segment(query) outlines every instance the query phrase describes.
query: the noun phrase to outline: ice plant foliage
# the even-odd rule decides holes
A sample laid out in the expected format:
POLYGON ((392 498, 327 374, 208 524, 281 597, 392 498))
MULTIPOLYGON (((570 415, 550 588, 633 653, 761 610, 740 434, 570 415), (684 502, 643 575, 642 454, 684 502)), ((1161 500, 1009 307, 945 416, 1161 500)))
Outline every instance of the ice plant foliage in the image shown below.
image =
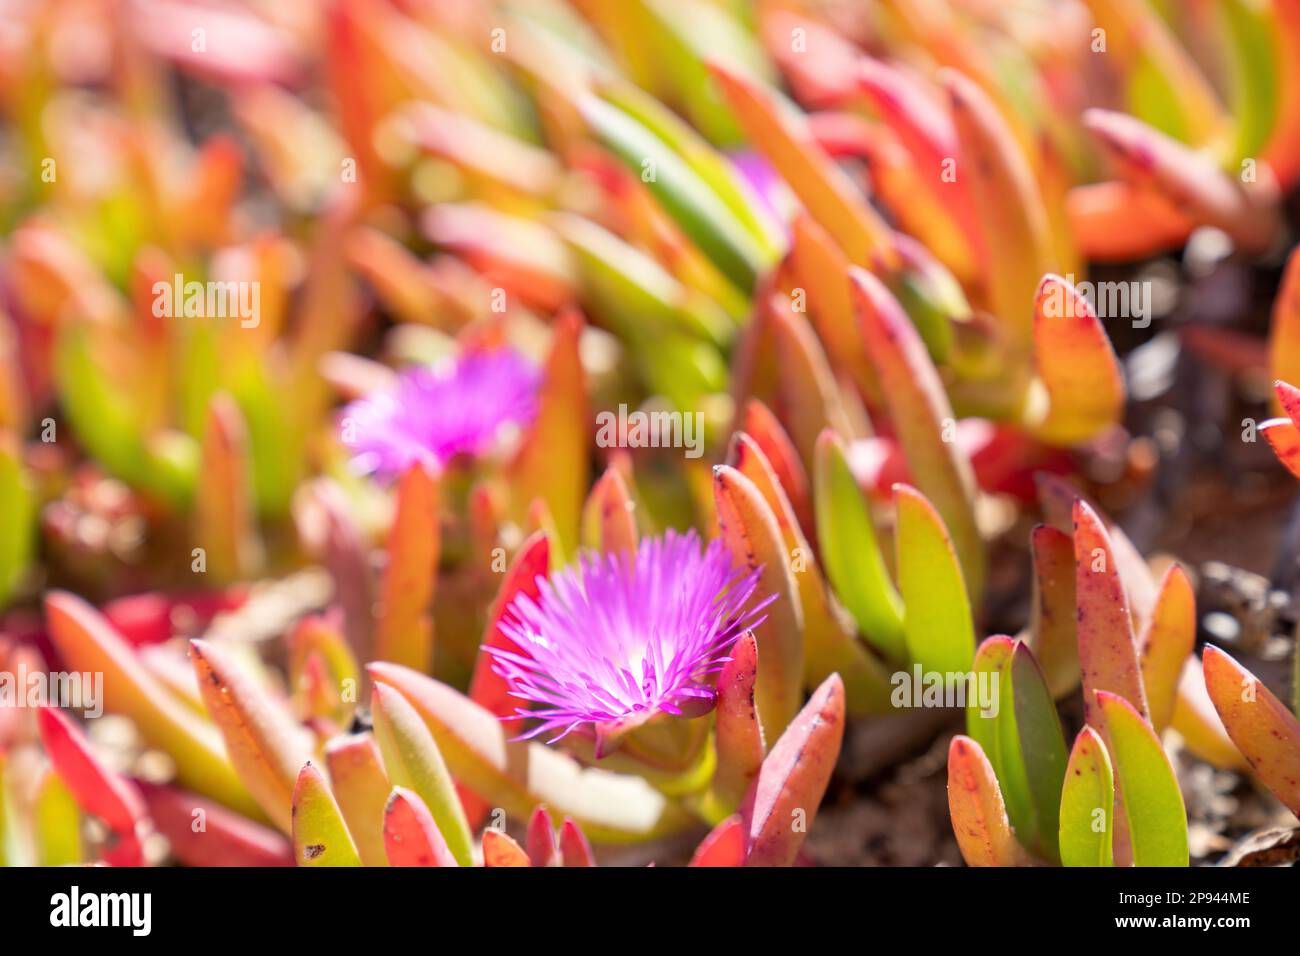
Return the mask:
POLYGON ((772 600, 753 601, 759 572, 737 570, 723 542, 716 540, 703 547, 695 531, 680 534, 670 530, 660 537, 643 539, 634 554, 585 553, 576 564, 539 583, 539 599, 521 593, 509 607, 500 628, 516 648, 486 646, 516 697, 532 705, 518 708, 515 716, 539 721, 522 736, 529 738, 558 730, 557 739, 587 723, 602 732, 628 728, 662 713, 677 716, 706 712, 716 696, 713 683, 738 635, 762 622, 762 609, 772 600))
POLYGON ((540 372, 533 363, 511 348, 470 352, 438 365, 417 367, 402 372, 394 388, 379 391, 348 405, 341 414, 340 427, 344 443, 352 450, 354 465, 362 472, 393 478, 417 462, 439 470, 459 455, 477 456, 489 452, 507 428, 524 428, 535 419, 540 372))

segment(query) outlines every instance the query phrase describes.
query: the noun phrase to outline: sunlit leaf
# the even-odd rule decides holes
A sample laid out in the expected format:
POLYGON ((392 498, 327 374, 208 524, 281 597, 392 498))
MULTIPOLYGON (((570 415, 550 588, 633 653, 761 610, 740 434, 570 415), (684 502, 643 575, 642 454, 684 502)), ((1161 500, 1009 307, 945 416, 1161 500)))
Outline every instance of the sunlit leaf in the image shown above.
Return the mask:
POLYGON ((786 551, 791 557, 791 569, 797 586, 804 615, 805 685, 814 688, 832 673, 839 673, 845 685, 849 714, 882 713, 889 711, 890 684, 887 671, 857 638, 833 599, 819 569, 812 547, 804 536, 789 500, 762 449, 743 431, 734 434, 728 458, 730 464, 754 483, 777 519, 786 551))
POLYGON ((1070 755, 1061 796, 1059 845, 1062 865, 1069 867, 1109 867, 1112 863, 1111 837, 1114 796, 1114 779, 1109 757, 1100 734, 1086 725, 1076 739, 1070 755))
POLYGON ((231 761, 246 787, 268 816, 286 833, 291 833, 293 795, 299 772, 310 756, 308 740, 280 703, 246 674, 230 654, 210 641, 195 640, 190 643, 190 654, 208 713, 219 728, 231 761))
POLYGON ((429 809, 448 848, 461 866, 472 866, 472 836, 445 761, 429 729, 409 701, 393 688, 380 684, 373 688, 372 705, 375 737, 379 745, 389 779, 396 785, 414 791, 429 809))
POLYGON ((525 851, 507 833, 489 827, 484 831, 482 840, 484 867, 529 867, 531 864, 525 851))
POLYGON ((291 866, 295 863, 291 845, 283 835, 196 794, 169 786, 139 783, 154 827, 167 839, 173 855, 182 863, 189 866, 291 866), (201 820, 202 828, 194 825, 201 820))
POLYGON ((1175 564, 1169 568, 1161 582, 1159 596, 1151 617, 1139 641, 1142 677, 1152 724, 1158 733, 1163 731, 1173 717, 1178 686, 1185 664, 1193 649, 1197 628, 1194 588, 1186 573, 1175 564))
POLYGON ((1098 139, 1125 179, 1160 193, 1195 222, 1214 226, 1226 232, 1246 251, 1262 252, 1270 246, 1280 227, 1277 210, 1271 203, 1264 203, 1238 181, 1218 169, 1210 159, 1131 116, 1098 109, 1089 109, 1083 116, 1083 123, 1098 139))
POLYGON ((1249 771, 1249 762, 1233 742, 1224 725, 1207 690, 1201 659, 1194 654, 1186 659, 1178 686, 1171 726, 1180 734, 1189 752, 1217 768, 1242 772, 1249 771))
POLYGON ((1097 690, 1096 700, 1115 773, 1127 820, 1134 866, 1188 866, 1189 850, 1186 811, 1175 774, 1157 736, 1141 713, 1122 697, 1104 690, 1097 690))
POLYGON ((758 648, 752 633, 747 631, 738 638, 730 653, 731 659, 724 666, 718 677, 715 733, 717 765, 711 787, 710 798, 719 814, 733 812, 749 790, 760 770, 765 752, 763 733, 755 700, 755 687, 758 670, 758 648))
POLYGON ((556 319, 551 350, 546 363, 537 416, 511 469, 517 510, 521 515, 536 497, 545 500, 559 533, 565 553, 572 553, 577 541, 583 503, 588 483, 588 454, 591 418, 587 406, 585 378, 578 346, 583 324, 577 315, 571 313, 556 319))
POLYGON ((325 747, 325 759, 330 778, 332 790, 363 865, 370 866, 387 866, 388 862, 383 836, 384 812, 391 786, 383 765, 378 746, 370 732, 337 737, 325 747))
POLYGON ((526 833, 526 847, 531 867, 549 867, 559 865, 559 849, 553 823, 549 813, 544 805, 539 805, 533 812, 528 822, 526 833))
POLYGON ((298 866, 360 866, 361 862, 343 819, 342 815, 325 779, 311 763, 305 763, 298 775, 292 797, 292 835, 295 860, 298 866))
POLYGON ((450 771, 469 788, 516 819, 525 820, 540 803, 574 818, 591 838, 600 842, 628 842, 676 832, 691 818, 641 780, 592 768, 584 769, 574 759, 541 744, 510 740, 510 733, 494 715, 444 684, 396 665, 377 663, 369 666, 372 679, 401 692, 414 706, 437 741, 450 771))
POLYGON ((987 94, 974 81, 950 69, 942 75, 961 151, 957 174, 973 199, 977 223, 982 225, 981 243, 988 265, 986 276, 988 309, 999 319, 1020 354, 1029 352, 1033 296, 1041 276, 1055 268, 1047 215, 1032 172, 1009 126, 987 94))
POLYGON ((877 540, 868 504, 849 466, 843 445, 832 432, 824 432, 818 442, 814 472, 814 502, 816 510, 818 539, 827 574, 837 596, 854 618, 865 639, 893 661, 904 662, 907 656, 903 625, 903 604, 889 576, 877 540))
POLYGON ((710 67, 714 80, 719 84, 751 143, 761 151, 786 181, 811 214, 835 239, 853 264, 867 264, 877 258, 888 267, 895 262, 888 226, 866 202, 847 176, 816 143, 800 113, 775 91, 732 69, 712 61, 710 67))
POLYGON ((40 866, 51 867, 77 864, 83 861, 79 807, 74 796, 58 774, 47 769, 36 783, 32 801, 32 822, 37 850, 37 861, 40 866))
POLYGON ((1271 167, 1283 189, 1290 190, 1300 172, 1300 8, 1290 3, 1276 3, 1271 5, 1276 18, 1274 37, 1279 76, 1278 87, 1278 102, 1274 124, 1262 151, 1262 157, 1271 167))
POLYGON ((387 541, 387 562, 380 585, 380 597, 375 628, 375 655, 377 659, 391 661, 420 670, 431 670, 433 662, 433 632, 429 614, 434 592, 440 548, 440 528, 437 479, 423 465, 415 464, 403 474, 397 486, 395 510, 387 541))
POLYGON ((559 843, 562 862, 564 867, 592 867, 596 865, 592 849, 585 835, 578 824, 567 816, 561 825, 559 843))
POLYGON ((62 712, 50 707, 38 709, 37 718, 42 744, 54 768, 80 806, 88 813, 101 819, 112 830, 121 834, 133 834, 147 812, 142 797, 133 783, 107 766, 94 751, 85 736, 62 712))
POLYGON ((904 605, 903 628, 909 658, 925 670, 942 674, 965 674, 970 670, 975 648, 975 638, 970 606, 956 553, 942 519, 932 504, 915 489, 902 483, 894 486, 897 517, 896 543, 899 590, 904 605))
POLYGON ((721 822, 700 842, 688 866, 695 867, 739 867, 744 865, 746 832, 741 815, 732 815, 721 822))
POLYGON ((781 359, 778 365, 779 411, 806 467, 811 468, 818 435, 827 427, 845 439, 852 437, 852 431, 831 369, 821 345, 807 320, 791 308, 789 299, 782 295, 773 297, 770 304, 773 345, 781 359))
POLYGON ((788 866, 792 864, 813 822, 838 758, 844 730, 844 698, 842 682, 833 674, 817 690, 768 753, 759 772, 752 805, 746 807, 743 814, 748 829, 746 863, 752 866, 788 866), (801 810, 804 826, 792 827, 791 822, 801 810))
POLYGON ((928 498, 943 519, 960 560, 969 595, 977 606, 983 595, 983 546, 974 517, 975 479, 969 462, 955 441, 944 440, 957 423, 936 369, 917 333, 894 298, 873 275, 856 268, 851 271, 862 328, 871 359, 877 371, 885 401, 918 490, 928 498))
POLYGON ((594 485, 585 505, 583 518, 584 540, 589 546, 596 547, 605 554, 636 553, 639 536, 636 519, 636 505, 630 493, 626 482, 616 467, 610 467, 594 485))
POLYGON ((686 123, 661 103, 634 85, 626 82, 610 81, 599 86, 601 96, 638 121, 676 152, 725 205, 758 243, 761 250, 768 255, 777 254, 783 243, 779 227, 764 208, 754 191, 732 166, 686 123))
POLYGON ((205 550, 207 571, 222 581, 246 579, 257 572, 262 558, 261 547, 253 521, 254 505, 251 499, 251 469, 248 455, 246 430, 238 406, 227 396, 219 393, 210 402, 201 451, 201 456, 195 500, 195 540, 205 550))
POLYGON ((0 608, 6 604, 26 573, 32 556, 36 518, 36 507, 27 477, 24 473, 19 442, 8 432, 0 430, 0 608))
POLYGON ((1252 771, 1292 812, 1300 812, 1300 720, 1252 674, 1228 655, 1212 645, 1207 645, 1202 656, 1206 688, 1222 721, 1233 741, 1249 762, 1252 771))
POLYGON ((47 593, 45 607, 50 637, 68 666, 75 670, 103 674, 104 709, 130 717, 146 740, 166 752, 177 765, 177 781, 253 818, 262 818, 261 811, 227 760, 219 731, 179 700, 144 667, 133 651, 97 610, 68 592, 54 591, 47 593))
POLYGON ((1117 694, 1129 701, 1144 718, 1148 712, 1136 642, 1133 635, 1128 605, 1109 537, 1100 519, 1086 502, 1079 500, 1074 505, 1074 545, 1076 568, 1077 631, 1079 659, 1082 676, 1086 722, 1101 730, 1094 691, 1102 690, 1117 694))
POLYGON ((1125 396, 1124 384, 1111 344, 1087 299, 1068 280, 1049 274, 1040 282, 1034 301, 1033 335, 1035 364, 1046 393, 1044 417, 1032 425, 1045 440, 1063 444, 1076 444, 1088 440, 1119 420, 1125 396))
POLYGON ((399 786, 394 787, 385 807, 383 818, 383 837, 390 866, 397 867, 446 867, 458 865, 458 861, 447 846, 429 809, 415 792, 399 786))
POLYGON ((956 735, 951 742, 948 758, 948 802, 954 833, 963 858, 968 866, 1016 866, 1028 863, 1028 853, 1015 841, 994 771, 979 744, 964 735, 956 735))
POLYGON ((751 291, 765 259, 769 257, 721 199, 672 148, 629 114, 604 101, 592 98, 583 103, 583 114, 597 135, 649 188, 686 233, 742 291, 751 291))
POLYGON ((725 542, 737 566, 746 570, 761 569, 755 599, 776 595, 776 599, 765 608, 766 619, 754 629, 763 665, 759 672, 755 692, 764 733, 770 740, 779 736, 798 711, 803 679, 803 610, 776 518, 754 483, 735 469, 722 464, 714 468, 714 494, 720 538, 725 542))
POLYGON ((1060 697, 1072 691, 1080 684, 1080 674, 1075 620, 1076 614, 1074 549, 1071 535, 1047 525, 1038 525, 1031 531, 1030 540, 1034 572, 1032 614, 1028 639, 1054 695, 1060 697))

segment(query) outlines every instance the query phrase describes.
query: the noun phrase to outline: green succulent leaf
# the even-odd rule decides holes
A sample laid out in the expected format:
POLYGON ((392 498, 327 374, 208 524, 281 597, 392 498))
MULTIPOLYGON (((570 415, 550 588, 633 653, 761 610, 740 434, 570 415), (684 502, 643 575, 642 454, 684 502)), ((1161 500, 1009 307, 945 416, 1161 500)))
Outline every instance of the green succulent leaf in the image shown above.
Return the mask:
POLYGON ((388 774, 394 784, 414 791, 428 808, 447 846, 460 865, 472 866, 472 836, 448 768, 432 734, 410 702, 391 687, 377 684, 373 693, 374 730, 388 774))
POLYGON ((1003 740, 1001 773, 1010 816, 1020 842, 1038 855, 1052 861, 1059 860, 1059 809, 1067 762, 1067 750, 1054 702, 1031 651, 1024 643, 1018 641, 1009 662, 1009 682, 1002 692, 1002 706, 1011 705, 1011 709, 1000 725, 1003 740))
POLYGON ((896 562, 900 591, 904 608, 903 621, 904 636, 909 657, 925 670, 942 674, 965 674, 970 671, 975 649, 974 629, 969 601, 959 562, 946 528, 938 512, 922 494, 908 485, 898 484, 894 488, 897 509, 896 562))
POLYGON ((865 639, 891 660, 900 663, 908 659, 903 627, 903 603, 889 576, 877 539, 868 504, 849 466, 843 445, 832 432, 823 432, 817 443, 814 467, 814 502, 818 538, 827 575, 838 598, 853 617, 865 639))
POLYGON ((35 502, 24 472, 18 442, 0 434, 0 609, 6 604, 26 573, 32 555, 36 515, 35 502))
POLYGON ((1114 778, 1109 756, 1101 736, 1090 727, 1085 726, 1076 739, 1070 755, 1061 796, 1059 842, 1061 862, 1066 867, 1108 867, 1112 865, 1112 838, 1114 795, 1114 778))
POLYGON ((627 113, 602 100, 591 98, 583 103, 583 114, 596 134, 651 191, 682 229, 737 287, 746 292, 752 290, 759 272, 770 258, 727 206, 674 149, 627 113))
POLYGON ((1127 821, 1134 866, 1187 866, 1189 862, 1187 817, 1182 795, 1173 769, 1154 730, 1136 709, 1124 697, 1098 689, 1095 695, 1102 718, 1127 821))
POLYGON ((361 862, 338 806, 324 777, 310 762, 302 767, 295 784, 292 803, 292 836, 295 862, 301 867, 335 867, 360 866, 361 862))

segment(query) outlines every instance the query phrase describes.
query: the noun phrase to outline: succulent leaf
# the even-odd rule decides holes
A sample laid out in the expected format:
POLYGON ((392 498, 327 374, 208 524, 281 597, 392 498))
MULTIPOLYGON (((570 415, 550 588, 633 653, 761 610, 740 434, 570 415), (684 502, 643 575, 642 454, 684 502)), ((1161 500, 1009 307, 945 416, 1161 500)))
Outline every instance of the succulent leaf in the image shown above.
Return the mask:
POLYGON ((1116 788, 1123 802, 1134 866, 1188 866, 1189 852, 1186 810, 1174 771, 1155 733, 1143 715, 1124 698, 1104 690, 1096 690, 1096 700, 1116 777, 1116 788))
POLYGON ((373 680, 397 691, 411 703, 435 738, 452 774, 468 788, 518 820, 526 819, 540 803, 574 818, 592 839, 603 842, 626 842, 676 832, 690 820, 685 812, 640 780, 594 768, 584 769, 573 759, 541 744, 510 740, 500 721, 494 715, 443 683, 400 666, 378 662, 368 667, 373 680))
POLYGON ((981 746, 969 737, 957 734, 951 742, 948 759, 948 799, 953 828, 962 856, 968 866, 1019 866, 1028 862, 1028 855, 1014 837, 995 773, 981 746))
POLYGON ((917 487, 934 505, 945 523, 960 559, 968 592, 977 605, 983 592, 983 546, 974 517, 975 482, 970 463, 955 442, 944 438, 955 427, 956 419, 937 372, 918 335, 897 302, 877 278, 856 267, 850 273, 869 356, 876 369, 888 409, 917 487))
POLYGON ((301 729, 293 722, 288 713, 246 674, 227 651, 208 641, 195 640, 190 643, 190 654, 203 698, 209 714, 220 730, 232 763, 249 791, 272 821, 286 833, 291 832, 293 796, 300 769, 310 756, 308 743, 301 729))
POLYGON ((326 867, 360 866, 361 862, 337 804, 323 775, 309 762, 304 764, 297 777, 292 796, 292 836, 295 860, 298 866, 326 867))
POLYGON ((1300 813, 1300 720, 1252 674, 1228 655, 1212 645, 1206 645, 1202 658, 1206 689, 1233 742, 1246 757, 1254 774, 1293 812, 1300 813))
POLYGON ((460 865, 472 866, 472 839, 467 821, 446 764, 432 734, 410 702, 393 688, 377 684, 372 698, 375 739, 379 745, 389 779, 397 786, 414 791, 429 809, 447 846, 460 865))
POLYGON ((832 432, 824 432, 818 442, 814 472, 814 500, 817 518, 817 535, 828 576, 836 594, 853 617, 865 639, 891 660, 901 662, 908 659, 903 628, 903 603, 888 573, 878 544, 869 506, 850 468, 843 445, 832 432))
POLYGON ((831 675, 816 691, 768 753, 759 772, 752 804, 746 807, 744 815, 748 827, 746 864, 752 866, 787 866, 792 864, 815 817, 838 757, 844 729, 844 688, 837 675, 831 675))
POLYGON ((1179 683, 1185 663, 1192 654, 1197 628, 1194 588, 1186 573, 1175 564, 1164 574, 1155 607, 1139 642, 1141 658, 1142 681, 1150 710, 1151 722, 1158 734, 1168 726, 1173 716, 1179 683))
POLYGON ((731 552, 735 564, 745 570, 762 569, 756 594, 757 599, 776 594, 776 600, 766 607, 766 619, 754 629, 763 666, 758 674, 756 689, 759 716, 767 738, 778 738, 797 712, 803 680, 803 611, 777 521, 755 484, 731 466, 721 465, 714 468, 714 495, 720 536, 731 552))
POLYGON ((97 609, 67 592, 55 591, 46 595, 45 608, 50 637, 69 668, 102 674, 105 709, 131 717, 147 741, 168 753, 177 764, 177 781, 252 817, 262 819, 262 812, 233 769, 224 752, 220 733, 207 721, 183 704, 145 668, 133 651, 97 609))
POLYGON ((1085 501, 1077 500, 1074 506, 1074 538, 1077 610, 1076 624, 1084 697, 1086 722, 1100 730, 1101 725, 1094 691, 1102 690, 1118 694, 1130 702, 1145 718, 1147 705, 1141 678, 1141 669, 1127 602, 1108 533, 1093 509, 1085 501))
POLYGON ((942 674, 965 674, 970 671, 975 649, 975 638, 970 606, 958 559, 943 521, 936 509, 921 493, 907 485, 897 484, 894 488, 897 516, 896 544, 899 587, 904 607, 904 635, 910 659, 925 670, 942 674))
POLYGON ((1110 759, 1101 736, 1090 727, 1085 726, 1076 739, 1070 755, 1061 796, 1059 845, 1062 865, 1069 867, 1107 867, 1112 865, 1112 824, 1114 801, 1114 780, 1110 759))
POLYGON ((385 807, 383 817, 383 837, 389 864, 395 867, 453 867, 460 864, 448 847, 428 807, 414 791, 399 786, 394 787, 385 807))
POLYGON ((395 511, 387 542, 387 560, 379 590, 379 607, 375 628, 375 654, 377 659, 390 661, 421 670, 430 670, 433 662, 433 636, 429 610, 433 599, 440 548, 440 528, 437 479, 421 464, 414 464, 403 474, 397 486, 395 511))
POLYGON ((372 733, 359 733, 334 738, 325 747, 325 759, 333 791, 363 866, 388 866, 388 858, 384 843, 383 824, 384 812, 391 786, 383 766, 381 753, 372 733))

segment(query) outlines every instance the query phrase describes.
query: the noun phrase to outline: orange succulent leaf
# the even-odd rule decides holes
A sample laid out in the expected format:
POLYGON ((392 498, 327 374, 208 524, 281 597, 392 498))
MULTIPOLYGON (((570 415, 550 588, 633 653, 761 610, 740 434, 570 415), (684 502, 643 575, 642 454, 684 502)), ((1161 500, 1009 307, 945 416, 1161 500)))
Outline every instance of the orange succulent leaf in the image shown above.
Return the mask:
POLYGON ((739 867, 745 864, 745 828, 741 816, 737 814, 729 817, 721 822, 702 840, 692 857, 689 867, 739 867))
POLYGON ((272 821, 286 833, 291 833, 293 798, 299 772, 310 756, 310 746, 306 734, 291 718, 282 702, 273 698, 247 674, 228 650, 206 640, 193 640, 190 645, 190 654, 204 702, 210 715, 220 730, 231 761, 249 791, 272 821))
POLYGON ((430 610, 434 595, 441 542, 438 479, 419 463, 411 466, 401 477, 397 485, 395 510, 387 541, 387 563, 382 576, 379 593, 380 599, 374 635, 374 652, 377 659, 391 661, 420 670, 431 670, 433 662, 433 633, 430 610))
POLYGON ((743 810, 747 826, 746 863, 752 866, 787 866, 792 865, 814 819, 840 752, 844 728, 844 690, 838 675, 831 675, 815 692, 765 758, 756 783, 753 801, 743 810), (803 825, 796 828, 793 823, 801 814, 803 825))
POLYGON ((1046 440, 1065 445, 1079 444, 1092 438, 1120 420, 1126 393, 1120 368, 1109 339, 1088 300, 1068 281, 1057 275, 1046 275, 1040 283, 1034 301, 1033 333, 1035 366, 1047 396, 1043 417, 1033 424, 1035 431, 1046 440))
POLYGON ((1193 652, 1197 627, 1194 589, 1187 573, 1175 564, 1169 568, 1161 582, 1158 598, 1150 619, 1139 640, 1143 685, 1147 696, 1152 724, 1158 733, 1168 726, 1173 717, 1179 684, 1185 663, 1193 652))
POLYGON ((951 819, 958 846, 967 865, 976 867, 1021 866, 1030 863, 1029 855, 1015 840, 997 780, 990 762, 979 744, 965 735, 956 735, 950 745, 948 759, 948 800, 951 819))
POLYGON ((1101 730, 1094 694, 1098 690, 1112 692, 1128 700, 1145 719, 1148 712, 1136 642, 1133 635, 1131 617, 1108 533, 1094 510, 1080 498, 1074 504, 1074 539, 1077 607, 1076 626, 1085 705, 1085 721, 1101 730))
POLYGON ((1202 657, 1206 689, 1232 740, 1249 762, 1252 772, 1294 813, 1300 816, 1300 720, 1252 674, 1231 657, 1212 645, 1206 645, 1202 657))
POLYGON ((489 828, 483 832, 482 843, 484 867, 527 867, 531 866, 528 856, 515 840, 503 831, 489 828))
POLYGON ((1265 251, 1272 243, 1281 226, 1277 206, 1266 188, 1247 189, 1218 169, 1210 159, 1129 115, 1091 108, 1084 114, 1083 123, 1099 141, 1124 178, 1136 185, 1155 190, 1196 223, 1212 225, 1229 234, 1243 249, 1257 253, 1265 251))
POLYGON ((395 867, 454 867, 458 865, 457 859, 448 848, 429 809, 415 792, 401 787, 394 787, 384 809, 383 822, 383 836, 389 864, 395 867))

